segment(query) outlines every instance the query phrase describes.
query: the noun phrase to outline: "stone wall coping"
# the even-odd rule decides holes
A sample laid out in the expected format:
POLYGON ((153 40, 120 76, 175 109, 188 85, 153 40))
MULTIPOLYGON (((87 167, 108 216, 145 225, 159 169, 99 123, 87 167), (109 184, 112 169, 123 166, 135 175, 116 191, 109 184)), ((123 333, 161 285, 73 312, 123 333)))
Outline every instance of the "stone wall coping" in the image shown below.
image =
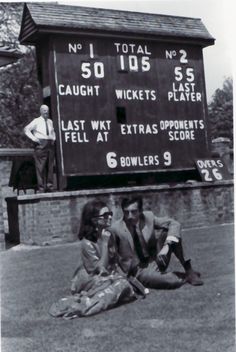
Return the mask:
POLYGON ((7 157, 24 156, 29 156, 33 155, 33 153, 34 149, 30 148, 0 148, 0 157, 7 157))
POLYGON ((189 189, 206 188, 213 187, 230 186, 234 184, 233 180, 223 180, 225 181, 207 182, 193 182, 181 183, 173 185, 167 185, 165 184, 159 185, 128 187, 111 188, 103 189, 94 189, 73 191, 69 191, 46 193, 42 193, 26 195, 20 195, 11 197, 7 197, 6 200, 16 199, 19 201, 17 202, 34 201, 47 200, 58 199, 82 196, 89 196, 113 194, 126 193, 137 192, 162 191, 172 191, 180 189, 189 189))

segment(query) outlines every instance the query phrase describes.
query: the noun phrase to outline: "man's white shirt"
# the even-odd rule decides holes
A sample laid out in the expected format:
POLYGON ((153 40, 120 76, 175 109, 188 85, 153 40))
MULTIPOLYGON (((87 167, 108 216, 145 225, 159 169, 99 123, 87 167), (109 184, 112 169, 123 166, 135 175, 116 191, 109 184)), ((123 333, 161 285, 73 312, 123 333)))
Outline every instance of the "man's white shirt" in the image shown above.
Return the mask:
POLYGON ((39 139, 55 140, 56 138, 52 120, 50 119, 45 120, 42 116, 41 116, 32 120, 24 129, 25 134, 33 141, 36 142, 38 138, 39 139), (48 136, 47 133, 46 126, 46 122, 47 120, 48 132, 48 136))

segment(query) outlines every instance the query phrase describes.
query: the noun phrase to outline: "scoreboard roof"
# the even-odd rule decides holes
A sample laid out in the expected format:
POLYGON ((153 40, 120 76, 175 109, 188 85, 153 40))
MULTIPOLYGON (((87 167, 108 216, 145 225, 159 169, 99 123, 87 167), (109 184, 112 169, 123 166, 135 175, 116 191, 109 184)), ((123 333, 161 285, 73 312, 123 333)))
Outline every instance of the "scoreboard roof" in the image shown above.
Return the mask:
POLYGON ((156 40, 181 42, 197 44, 203 47, 214 44, 214 38, 211 36, 202 22, 200 18, 194 18, 144 13, 116 10, 92 8, 44 3, 27 3, 24 7, 20 34, 19 39, 22 44, 34 44, 45 35, 52 33, 64 34, 69 33, 99 34, 108 35, 129 35, 138 38, 142 37, 156 40))

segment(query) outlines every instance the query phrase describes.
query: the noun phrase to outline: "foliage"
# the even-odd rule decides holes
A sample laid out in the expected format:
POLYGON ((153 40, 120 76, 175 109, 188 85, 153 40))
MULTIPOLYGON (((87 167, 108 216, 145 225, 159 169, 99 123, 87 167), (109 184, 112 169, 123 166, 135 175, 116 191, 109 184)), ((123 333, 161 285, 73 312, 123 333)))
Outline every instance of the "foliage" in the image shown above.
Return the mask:
POLYGON ((1 107, 0 120, 1 125, 0 138, 0 147, 24 147, 28 146, 28 141, 23 132, 23 128, 31 119, 39 114, 39 107, 41 99, 39 85, 37 78, 35 64, 35 55, 33 50, 29 50, 27 54, 15 64, 10 66, 11 67, 0 72, 1 81, 0 86, 0 103, 1 107))
POLYGON ((19 46, 18 38, 21 19, 23 7, 23 3, 0 3, 0 24, 1 42, 4 43, 13 43, 18 46, 19 46))
POLYGON ((23 5, 22 3, 0 3, 0 16, 1 44, 17 50, 23 54, 21 59, 14 63, 0 68, 0 104, 1 108, 0 115, 0 147, 10 148, 27 147, 31 145, 27 138, 23 135, 23 128, 31 119, 39 115, 39 107, 42 100, 40 86, 37 77, 35 51, 33 47, 20 45, 18 41, 23 5))
POLYGON ((208 107, 208 113, 210 125, 210 130, 212 139, 222 137, 228 138, 233 142, 233 82, 232 78, 226 78, 223 84, 222 89, 217 89, 214 94, 211 102, 208 107))

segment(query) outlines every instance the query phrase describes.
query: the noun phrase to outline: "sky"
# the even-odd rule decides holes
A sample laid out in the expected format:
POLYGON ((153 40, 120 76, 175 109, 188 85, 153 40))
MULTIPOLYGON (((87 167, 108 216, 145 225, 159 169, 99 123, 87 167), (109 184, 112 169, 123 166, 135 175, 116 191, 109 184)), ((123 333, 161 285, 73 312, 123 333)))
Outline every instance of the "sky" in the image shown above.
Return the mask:
POLYGON ((215 45, 207 47, 203 49, 205 76, 208 102, 210 101, 215 90, 222 87, 224 79, 230 76, 232 77, 234 69, 233 64, 233 51, 232 44, 235 43, 235 27, 233 19, 234 9, 233 0, 146 0, 111 0, 107 1, 101 0, 78 0, 68 1, 58 1, 59 4, 63 4, 101 8, 115 9, 162 14, 200 18, 201 18, 208 31, 215 39, 215 45))

